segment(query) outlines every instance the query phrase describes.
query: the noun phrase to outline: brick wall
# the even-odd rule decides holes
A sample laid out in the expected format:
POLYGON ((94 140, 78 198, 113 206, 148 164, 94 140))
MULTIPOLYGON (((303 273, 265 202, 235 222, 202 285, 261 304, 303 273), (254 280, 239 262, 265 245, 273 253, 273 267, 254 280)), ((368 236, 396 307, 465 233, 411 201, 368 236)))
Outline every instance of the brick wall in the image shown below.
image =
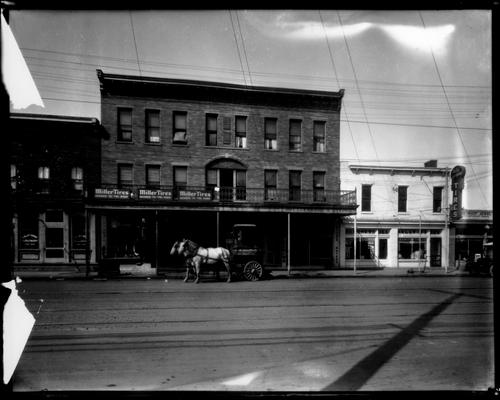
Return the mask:
POLYGON ((205 167, 207 163, 219 157, 229 157, 240 161, 248 166, 247 188, 262 188, 264 184, 264 169, 278 169, 278 188, 288 189, 288 171, 292 169, 302 170, 302 189, 311 190, 313 171, 326 171, 325 190, 339 190, 339 111, 312 110, 307 108, 265 107, 252 105, 248 106, 223 102, 212 102, 151 99, 107 95, 102 94, 101 122, 110 135, 109 139, 103 140, 102 153, 102 184, 117 184, 117 163, 132 163, 134 167, 134 185, 145 185, 145 165, 149 163, 161 165, 161 185, 172 185, 173 165, 188 165, 188 186, 205 186, 205 167), (117 107, 132 107, 133 143, 117 142, 117 107), (160 110, 160 144, 153 144, 145 142, 145 109, 160 110), (179 145, 172 143, 173 111, 187 111, 188 145, 179 145), (264 121, 265 117, 278 118, 278 150, 264 150, 264 121), (292 152, 288 151, 289 129, 290 118, 302 120, 302 152, 292 152), (247 116, 247 149, 234 148, 234 117, 238 115, 247 116), (326 121, 326 153, 313 153, 313 120, 326 121), (218 135, 216 147, 205 146, 205 115, 208 113, 218 114, 218 135), (232 139, 232 146, 223 146, 222 116, 231 117, 232 139))

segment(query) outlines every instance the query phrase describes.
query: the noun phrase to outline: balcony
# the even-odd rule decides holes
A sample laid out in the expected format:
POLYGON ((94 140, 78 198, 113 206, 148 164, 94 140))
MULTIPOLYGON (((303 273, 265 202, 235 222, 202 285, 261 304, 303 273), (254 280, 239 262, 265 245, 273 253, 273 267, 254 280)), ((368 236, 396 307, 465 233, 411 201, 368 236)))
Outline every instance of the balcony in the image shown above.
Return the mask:
POLYGON ((160 205, 174 205, 182 204, 194 206, 198 205, 215 207, 220 206, 243 207, 280 208, 329 208, 356 209, 356 196, 355 191, 301 190, 252 188, 242 187, 198 187, 194 186, 180 187, 163 186, 151 187, 133 185, 121 187, 114 185, 101 185, 101 186, 88 191, 88 200, 100 202, 118 202, 141 205, 145 203, 160 205))

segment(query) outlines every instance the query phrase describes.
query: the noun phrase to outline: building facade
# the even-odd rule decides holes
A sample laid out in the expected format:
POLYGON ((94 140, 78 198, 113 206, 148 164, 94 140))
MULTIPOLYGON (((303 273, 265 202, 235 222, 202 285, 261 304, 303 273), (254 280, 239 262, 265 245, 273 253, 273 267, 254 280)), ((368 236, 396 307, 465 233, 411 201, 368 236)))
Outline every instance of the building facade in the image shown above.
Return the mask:
POLYGON ((440 168, 434 159, 420 167, 367 165, 349 165, 343 177, 344 187, 355 188, 357 195, 358 210, 355 216, 344 219, 344 227, 341 238, 341 245, 343 249, 341 263, 348 268, 361 267, 404 267, 429 268, 454 266, 455 258, 455 243, 453 237, 453 227, 449 217, 448 205, 452 198, 449 168, 440 168))
POLYGON ((184 237, 191 239, 206 247, 227 245, 232 225, 238 223, 255 223, 259 229, 265 264, 274 268, 284 268, 291 265, 320 265, 331 269, 340 265, 340 228, 342 216, 352 214, 356 208, 354 192, 340 190, 339 139, 339 118, 343 92, 327 92, 246 86, 208 82, 165 79, 106 74, 97 70, 101 92, 101 120, 110 137, 102 142, 101 183, 88 193, 88 208, 96 217, 96 234, 98 258, 134 262, 141 254, 137 247, 139 243, 145 260, 160 271, 179 267, 169 253, 174 241, 184 237))
POLYGON ((101 139, 105 134, 98 120, 93 118, 86 118, 25 114, 11 114, 9 121, 10 167, 11 186, 10 191, 13 212, 11 246, 12 251, 11 260, 14 265, 21 266, 35 265, 41 267, 73 264, 77 265, 95 262, 95 239, 91 234, 95 231, 94 220, 85 210, 85 195, 88 187, 94 187, 99 184, 101 172, 100 167, 101 139))

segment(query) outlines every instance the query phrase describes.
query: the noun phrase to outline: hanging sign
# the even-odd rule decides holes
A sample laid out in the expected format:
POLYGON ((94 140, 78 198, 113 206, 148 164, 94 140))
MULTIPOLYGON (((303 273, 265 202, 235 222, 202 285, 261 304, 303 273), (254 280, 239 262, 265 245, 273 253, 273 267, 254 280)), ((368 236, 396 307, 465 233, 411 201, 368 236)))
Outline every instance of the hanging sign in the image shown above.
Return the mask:
POLYGON ((462 193, 464 186, 464 178, 466 171, 465 167, 461 166, 455 166, 451 172, 452 203, 450 209, 450 220, 455 221, 461 219, 462 215, 462 193))

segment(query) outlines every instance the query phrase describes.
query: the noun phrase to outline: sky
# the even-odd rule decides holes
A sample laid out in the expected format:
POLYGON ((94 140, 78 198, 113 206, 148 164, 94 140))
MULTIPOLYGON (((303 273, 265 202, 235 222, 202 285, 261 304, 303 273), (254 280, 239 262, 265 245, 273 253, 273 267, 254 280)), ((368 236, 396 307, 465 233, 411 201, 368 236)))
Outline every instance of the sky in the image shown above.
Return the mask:
MULTIPOLYGON (((493 209, 492 122, 491 10, 485 10, 393 10, 309 10, 240 10, 66 11, 14 10, 10 12, 10 26, 41 94, 45 107, 33 106, 13 112, 65 115, 100 118, 100 96, 96 68, 105 72, 144 76, 215 81, 246 85, 333 91, 345 89, 341 115, 340 164, 345 171, 349 164, 422 166, 426 160, 437 159, 440 167, 466 166, 463 206, 467 209, 493 209)), ((347 177, 341 187, 350 189, 347 177)))

